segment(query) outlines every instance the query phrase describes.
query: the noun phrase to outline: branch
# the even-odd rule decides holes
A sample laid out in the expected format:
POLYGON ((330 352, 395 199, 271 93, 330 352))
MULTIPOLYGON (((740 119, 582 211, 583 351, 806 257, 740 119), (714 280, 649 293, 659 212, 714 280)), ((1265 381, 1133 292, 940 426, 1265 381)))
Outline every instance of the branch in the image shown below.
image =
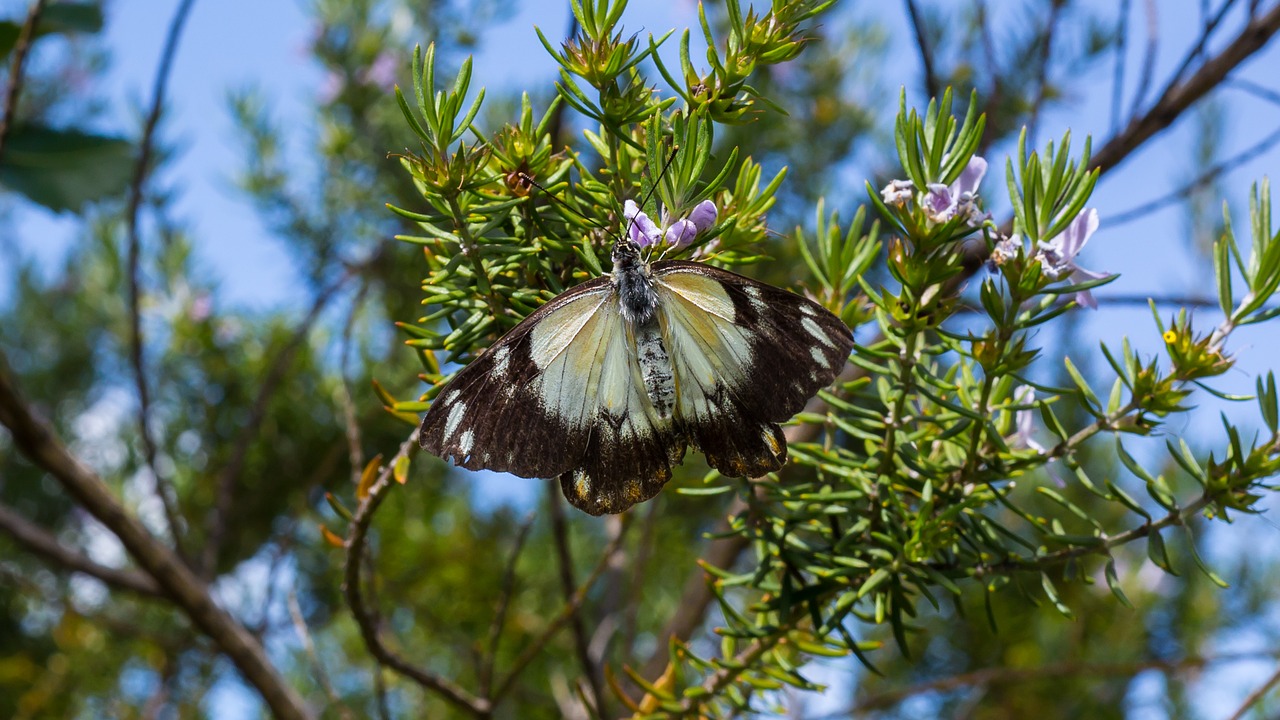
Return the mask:
MULTIPOLYGON (((559 490, 559 483, 554 479, 547 484, 549 509, 559 568, 559 575, 562 592, 567 606, 573 601, 575 586, 566 520, 559 490)), ((589 642, 583 622, 581 613, 574 613, 569 620, 574 642, 574 647, 593 696, 594 714, 598 716, 605 716, 604 699, 601 689, 599 673, 591 658, 589 650, 589 642)))
POLYGON ((1106 224, 1109 229, 1141 218, 1146 215, 1182 200, 1220 176, 1254 159, 1269 150, 1280 141, 1280 128, 1278 128, 1254 145, 1229 158, 1223 160, 1207 169, 1182 187, 1160 197, 1128 210, 1107 218, 1106 224))
POLYGON ((149 598, 163 597, 161 590, 149 576, 136 571, 109 567, 99 564, 80 552, 65 546, 49 531, 26 518, 11 508, 0 505, 0 529, 29 551, 65 569, 89 575, 114 588, 130 591, 149 598))
POLYGON ((479 677, 480 694, 487 697, 491 689, 494 667, 510 601, 513 595, 516 576, 516 565, 533 524, 537 516, 535 512, 530 512, 519 528, 509 557, 502 581, 500 595, 488 636, 487 650, 480 668, 479 677))
POLYGON ((926 37, 923 17, 920 13, 915 0, 906 0, 907 13, 912 25, 921 59, 923 78, 926 91, 929 97, 937 97, 941 94, 934 68, 932 50, 926 37))
POLYGON ((394 484, 393 469, 399 459, 412 457, 418 450, 418 432, 416 428, 401 445, 397 453, 384 467, 355 512, 345 543, 346 549, 343 590, 347 602, 358 625, 366 647, 378 663, 403 675, 427 689, 436 693, 455 706, 477 717, 487 716, 491 710, 490 700, 475 697, 453 682, 430 671, 414 665, 387 647, 382 641, 376 608, 367 607, 362 587, 362 563, 365 555, 368 531, 374 514, 394 484))
POLYGON ((16 109, 23 85, 25 64, 46 0, 37 0, 29 7, 27 16, 15 42, 12 53, 9 81, 3 109, 3 114, 0 118, 0 160, 2 160, 7 146, 7 141, 13 128, 16 109))
POLYGON ((1028 144, 1033 145, 1037 132, 1039 116, 1047 95, 1049 70, 1054 38, 1061 9, 1064 3, 1060 0, 1053 0, 1050 4, 1049 15, 1045 27, 1043 44, 1038 62, 1036 93, 1032 102, 1027 123, 1028 133, 1028 144))
POLYGON ((228 519, 232 515, 236 486, 248 456, 248 452, 258 434, 270 403, 296 352, 302 346, 326 305, 334 298, 349 279, 355 275, 359 268, 349 267, 338 279, 318 292, 308 313, 296 329, 293 336, 275 358, 260 386, 249 416, 232 446, 234 454, 216 478, 217 494, 214 508, 208 517, 206 542, 199 566, 203 577, 210 579, 216 575, 218 555, 225 540, 228 519))
POLYGON ((151 108, 145 123, 125 214, 128 243, 127 269, 130 339, 130 357, 139 404, 137 421, 144 452, 145 463, 153 478, 155 495, 160 500, 171 539, 179 555, 185 558, 179 532, 179 516, 172 486, 159 472, 156 461, 158 450, 149 425, 150 403, 144 358, 144 339, 141 323, 141 287, 139 268, 141 256, 141 244, 138 223, 144 185, 149 169, 156 130, 162 111, 166 86, 180 35, 194 0, 183 0, 172 18, 154 81, 151 108))
POLYGON ((1165 88, 1160 97, 1144 115, 1133 119, 1120 134, 1116 135, 1091 158, 1091 165, 1106 171, 1118 165, 1149 139, 1172 124, 1188 108, 1218 86, 1228 74, 1265 45, 1280 28, 1280 4, 1263 15, 1253 18, 1232 42, 1217 55, 1203 63, 1199 69, 1183 83, 1175 79, 1165 88))
MULTIPOLYGON (((1157 58, 1159 37, 1158 13, 1154 0, 1144 0, 1144 4, 1146 20, 1147 44, 1137 86, 1129 112, 1129 118, 1137 117, 1146 89, 1150 86, 1157 58)), ((1201 43, 1198 47, 1203 47, 1203 43, 1208 34, 1201 36, 1201 43)))
POLYGON ((1251 693, 1246 698, 1239 708, 1230 716, 1229 720, 1240 720, 1252 706, 1259 702, 1266 694, 1280 682, 1280 669, 1278 669, 1269 679, 1251 693))
POLYGON ((616 534, 607 545, 593 571, 567 602, 560 612, 535 640, 528 644, 523 653, 519 656, 505 679, 501 682, 492 697, 495 704, 509 691, 515 680, 530 662, 540 654, 545 646, 554 636, 579 610, 585 601, 587 594, 608 566, 620 548, 626 533, 628 516, 624 515, 616 534))
POLYGON ((0 368, 0 422, 10 430, 15 446, 34 464, 50 473, 76 501, 115 534, 137 564, 153 578, 160 589, 234 664, 247 682, 253 685, 276 717, 292 720, 314 717, 299 694, 276 672, 257 639, 213 601, 206 586, 173 551, 155 539, 141 522, 118 502, 100 478, 69 453, 44 422, 36 417, 11 383, 6 371, 0 368))

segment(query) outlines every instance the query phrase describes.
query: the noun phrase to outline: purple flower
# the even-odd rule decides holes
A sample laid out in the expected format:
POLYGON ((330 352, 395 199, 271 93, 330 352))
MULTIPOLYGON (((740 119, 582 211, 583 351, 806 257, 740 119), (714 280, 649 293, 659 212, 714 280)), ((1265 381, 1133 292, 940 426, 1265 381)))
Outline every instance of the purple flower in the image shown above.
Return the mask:
MULTIPOLYGON (((677 248, 691 243, 697 235, 714 225, 718 212, 712 200, 705 200, 700 203, 684 218, 666 225, 665 233, 643 212, 633 200, 627 199, 624 204, 624 215, 628 221, 628 230, 631 240, 641 247, 662 244, 677 248)), ((664 224, 668 223, 664 210, 664 224)))
POLYGON ((885 204, 890 205, 896 205, 900 207, 910 201, 914 192, 914 186, 909 180, 900 180, 894 179, 880 191, 885 204))
POLYGON ((987 267, 990 272, 996 273, 1001 266, 1018 256, 1023 249, 1023 242, 1020 235, 1015 234, 1003 238, 996 243, 987 261, 987 267))
MULTIPOLYGON (((1015 431, 1009 442, 1010 446, 1014 448, 1029 448, 1041 453, 1047 450, 1033 438, 1035 410, 1031 409, 1016 410, 1015 417, 1015 431)), ((1021 385, 1014 391, 1013 402, 1018 405, 1029 405, 1035 402, 1035 389, 1028 385, 1021 385)))
POLYGON ((923 205, 927 218, 936 223, 944 223, 958 216, 965 218, 968 225, 974 227, 982 224, 990 215, 981 213, 977 205, 977 189, 986 172, 988 165, 983 157, 973 156, 960 176, 949 186, 938 183, 932 183, 927 186, 927 192, 923 205))
MULTIPOLYGON (((1058 235, 1040 245, 1036 258, 1041 263, 1043 274, 1051 280, 1056 281, 1065 277, 1070 283, 1076 283, 1109 277, 1109 273, 1101 273, 1081 268, 1075 264, 1075 259, 1099 225, 1099 220, 1097 210, 1090 208, 1083 211, 1058 235)), ((1080 306, 1097 309, 1097 302, 1087 289, 1075 294, 1075 300, 1080 306)))

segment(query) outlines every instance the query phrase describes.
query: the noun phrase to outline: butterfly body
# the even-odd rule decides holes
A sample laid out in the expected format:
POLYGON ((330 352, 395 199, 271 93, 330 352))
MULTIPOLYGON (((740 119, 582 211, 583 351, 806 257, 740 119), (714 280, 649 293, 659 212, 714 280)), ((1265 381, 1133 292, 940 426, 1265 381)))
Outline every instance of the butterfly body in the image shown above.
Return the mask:
POLYGON ((778 423, 788 421, 818 389, 832 382, 853 345, 849 329, 831 313, 805 298, 724 270, 688 261, 645 262, 635 244, 623 238, 614 245, 613 272, 569 289, 530 315, 463 370, 443 389, 423 420, 419 439, 425 449, 468 468, 510 472, 525 477, 560 477, 561 489, 573 505, 592 514, 616 513, 658 494, 690 444, 704 453, 709 464, 729 477, 756 477, 779 469, 786 460, 786 442, 778 423))

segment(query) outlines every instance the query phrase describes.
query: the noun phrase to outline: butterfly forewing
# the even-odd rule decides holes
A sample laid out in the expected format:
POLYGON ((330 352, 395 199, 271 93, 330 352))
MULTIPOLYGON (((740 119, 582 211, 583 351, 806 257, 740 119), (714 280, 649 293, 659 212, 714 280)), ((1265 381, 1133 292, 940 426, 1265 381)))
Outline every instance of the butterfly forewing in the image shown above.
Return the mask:
POLYGON ((606 317, 599 309, 614 293, 608 278, 597 278, 567 291, 538 309, 457 374, 432 404, 421 425, 420 442, 425 450, 469 469, 486 469, 529 477, 552 477, 572 469, 586 450, 591 426, 582 420, 582 409, 587 403, 587 383, 581 378, 565 381, 571 359, 579 367, 588 365, 603 352, 599 344, 601 333, 584 332, 585 327, 606 317))
POLYGON ((690 438, 707 457, 710 465, 730 476, 756 476, 779 469, 786 459, 786 443, 777 424, 791 418, 815 392, 831 383, 842 368, 853 345, 852 335, 842 321, 814 302, 775 287, 727 271, 692 262, 673 261, 655 263, 653 269, 660 297, 659 308, 675 372, 680 419, 690 438))

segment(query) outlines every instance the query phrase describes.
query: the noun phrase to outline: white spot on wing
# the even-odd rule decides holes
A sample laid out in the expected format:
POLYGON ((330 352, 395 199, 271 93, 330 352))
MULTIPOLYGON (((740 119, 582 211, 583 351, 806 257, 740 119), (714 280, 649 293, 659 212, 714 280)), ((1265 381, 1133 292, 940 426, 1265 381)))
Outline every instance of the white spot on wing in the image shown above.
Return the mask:
POLYGON ((508 369, 510 354, 510 347, 504 346, 497 350, 494 356, 494 365, 491 374, 496 377, 504 376, 508 369))
POLYGON ((465 454, 470 453, 474 443, 474 433, 470 428, 461 434, 458 446, 461 453, 465 454))
POLYGON ((459 402, 451 408, 445 424, 442 440, 447 442, 448 440, 456 430, 461 421, 466 409, 466 404, 459 402))
POLYGON ((811 317, 806 317, 802 319, 801 324, 805 331, 813 336, 825 345, 831 348, 836 348, 835 344, 827 335, 819 325, 811 317))
POLYGON ((830 363, 820 349, 816 347, 811 347, 810 352, 811 356, 817 364, 821 365, 824 368, 830 369, 830 363))
POLYGON ((806 302, 800 305, 802 313, 808 316, 812 316, 817 315, 812 305, 806 302))
POLYGON ((763 295, 759 288, 752 286, 747 286, 745 291, 753 308, 759 312, 765 311, 767 307, 763 300, 763 295))

